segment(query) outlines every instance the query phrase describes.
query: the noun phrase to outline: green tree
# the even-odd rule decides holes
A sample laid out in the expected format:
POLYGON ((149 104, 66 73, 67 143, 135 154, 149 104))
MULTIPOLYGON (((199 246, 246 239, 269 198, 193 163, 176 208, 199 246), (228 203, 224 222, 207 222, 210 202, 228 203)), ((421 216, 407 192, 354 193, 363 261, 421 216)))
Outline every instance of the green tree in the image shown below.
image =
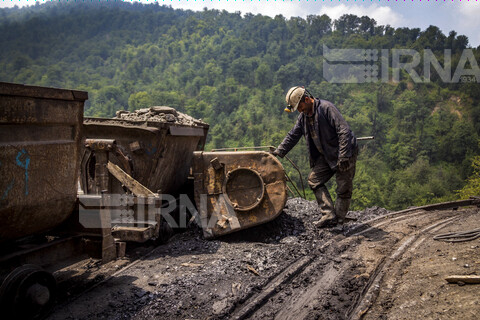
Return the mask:
POLYGON ((473 196, 480 197, 480 156, 475 156, 472 160, 473 174, 466 180, 466 184, 461 190, 457 191, 457 195, 462 199, 466 199, 473 196))
POLYGON ((145 108, 152 106, 152 98, 147 92, 143 91, 131 94, 128 100, 129 111, 133 111, 138 109, 145 108))

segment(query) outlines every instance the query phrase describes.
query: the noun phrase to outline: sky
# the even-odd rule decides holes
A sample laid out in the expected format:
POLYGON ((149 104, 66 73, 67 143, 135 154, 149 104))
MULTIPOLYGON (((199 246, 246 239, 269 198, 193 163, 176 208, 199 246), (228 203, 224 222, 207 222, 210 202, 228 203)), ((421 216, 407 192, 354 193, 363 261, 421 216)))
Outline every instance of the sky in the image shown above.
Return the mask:
MULTIPOLYGON (((157 1, 161 5, 165 4, 177 8, 199 11, 206 7, 210 9, 226 10, 230 12, 240 11, 244 14, 248 12, 255 14, 274 16, 280 14, 287 18, 294 17, 306 18, 310 14, 319 15, 326 14, 334 20, 344 14, 354 14, 358 16, 366 15, 376 20, 378 25, 384 25, 388 24, 394 27, 404 27, 425 29, 430 25, 434 25, 440 28, 446 36, 453 29, 460 35, 462 34, 468 36, 470 45, 477 48, 480 44, 480 0, 359 0, 219 0, 144 0, 140 2, 149 3, 157 1)), ((36 0, 0 0, 0 8, 17 6, 34 5, 36 0)), ((38 0, 38 2, 43 3, 50 0, 38 0)), ((68 1, 66 0, 54 0, 58 1, 68 1)))

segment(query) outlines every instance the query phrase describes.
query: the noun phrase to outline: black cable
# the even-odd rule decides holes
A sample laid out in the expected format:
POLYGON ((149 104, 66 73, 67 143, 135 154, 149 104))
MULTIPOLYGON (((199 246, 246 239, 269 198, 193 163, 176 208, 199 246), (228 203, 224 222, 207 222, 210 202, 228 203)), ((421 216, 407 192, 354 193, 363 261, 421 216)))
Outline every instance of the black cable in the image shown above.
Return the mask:
POLYGON ((433 237, 434 241, 435 240, 450 242, 462 242, 474 240, 480 237, 480 229, 475 229, 473 230, 466 231, 460 232, 455 232, 440 234, 433 237))

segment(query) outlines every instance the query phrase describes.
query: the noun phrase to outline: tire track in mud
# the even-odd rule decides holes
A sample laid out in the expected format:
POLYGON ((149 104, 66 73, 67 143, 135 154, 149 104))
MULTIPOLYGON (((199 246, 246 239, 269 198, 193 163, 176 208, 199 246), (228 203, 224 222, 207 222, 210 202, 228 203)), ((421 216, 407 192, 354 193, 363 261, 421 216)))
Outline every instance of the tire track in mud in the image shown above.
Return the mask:
POLYGON ((311 318, 340 319, 360 319, 375 299, 379 285, 385 273, 406 251, 424 237, 427 232, 438 229, 454 220, 458 212, 448 211, 427 211, 412 208, 373 219, 353 227, 341 234, 334 235, 318 248, 314 248, 312 255, 302 257, 291 264, 265 284, 258 294, 251 295, 246 301, 219 317, 233 319, 262 319, 266 318, 285 319, 307 319, 311 318), (369 266, 372 271, 361 274, 356 274, 357 269, 365 269, 363 261, 353 258, 356 246, 366 245, 360 237, 379 236, 386 239, 385 244, 381 247, 383 256, 375 262, 375 267, 369 266), (409 229, 410 233, 404 233, 403 229, 409 229), (331 302, 333 296, 337 302, 331 302), (349 300, 356 295, 354 301, 349 300))

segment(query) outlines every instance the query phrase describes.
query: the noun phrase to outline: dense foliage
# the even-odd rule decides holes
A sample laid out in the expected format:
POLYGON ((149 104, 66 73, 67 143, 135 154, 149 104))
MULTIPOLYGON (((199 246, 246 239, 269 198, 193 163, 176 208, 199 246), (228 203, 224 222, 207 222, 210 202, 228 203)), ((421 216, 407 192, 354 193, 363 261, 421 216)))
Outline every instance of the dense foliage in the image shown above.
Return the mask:
POLYGON ((467 179, 467 183, 462 189, 458 191, 458 195, 463 199, 466 199, 470 197, 479 197, 480 193, 480 156, 475 156, 472 162, 472 166, 474 171, 472 176, 471 176, 467 179))
MULTIPOLYGON (((480 112, 480 89, 478 83, 445 84, 432 68, 431 82, 415 83, 404 72, 400 82, 353 84, 331 84, 323 79, 323 45, 333 48, 415 49, 420 52, 430 48, 443 65, 444 49, 452 49, 452 73, 468 43, 468 38, 451 31, 447 37, 434 25, 425 30, 380 26, 371 18, 346 15, 333 22, 327 15, 287 19, 280 15, 275 17, 210 10, 199 12, 176 10, 156 4, 145 5, 120 2, 92 3, 74 3, 64 2, 34 6, 21 9, 0 9, 0 81, 85 90, 90 93, 84 114, 91 116, 112 117, 119 108, 131 110, 154 105, 169 105, 209 123, 210 127, 207 149, 226 147, 278 145, 295 122, 296 114, 283 113, 284 95, 291 85, 305 85, 315 96, 332 101, 341 111, 357 136, 374 135, 375 141, 363 142, 355 182, 353 208, 357 209, 376 205, 396 209, 455 198, 473 172, 472 159, 479 154, 480 112)), ((289 155, 302 169, 304 179, 309 173, 307 152, 303 141, 289 155)), ((287 173, 299 183, 297 175, 288 162, 284 162, 287 173)), ((416 70, 422 76, 424 67, 422 62, 416 70)), ((329 187, 334 191, 334 180, 329 187)), ((474 49, 478 62, 478 50, 474 49)))

